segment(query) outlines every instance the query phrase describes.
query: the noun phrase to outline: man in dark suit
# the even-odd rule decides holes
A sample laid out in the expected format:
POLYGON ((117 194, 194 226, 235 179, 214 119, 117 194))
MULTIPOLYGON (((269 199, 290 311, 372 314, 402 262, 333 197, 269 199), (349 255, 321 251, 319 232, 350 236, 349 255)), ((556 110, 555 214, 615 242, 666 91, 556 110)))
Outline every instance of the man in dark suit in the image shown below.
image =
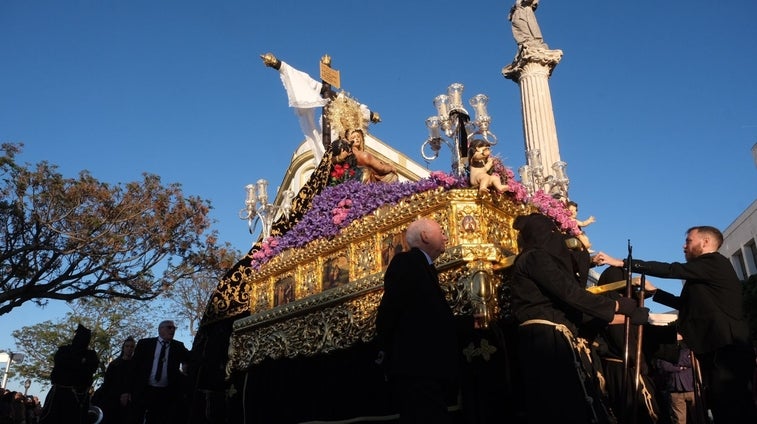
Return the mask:
MULTIPOLYGON (((688 229, 684 247, 686 263, 669 263, 635 260, 630 265, 631 272, 660 277, 686 280, 679 297, 659 289, 648 282, 644 285, 646 290, 654 293, 653 301, 679 310, 678 330, 699 361, 708 406, 712 411, 714 421, 719 424, 757 422, 757 411, 754 404, 750 387, 750 380, 754 370, 754 351, 749 341, 749 329, 743 309, 742 286, 729 260, 717 251, 723 243, 723 235, 718 229, 710 226, 699 226, 688 229)), ((597 264, 627 267, 626 261, 617 259, 600 252, 594 259, 597 264)))
POLYGON ((182 422, 184 411, 186 411, 185 398, 186 375, 183 369, 190 361, 190 353, 182 343, 173 339, 176 329, 173 321, 168 320, 160 323, 158 329, 158 337, 142 339, 138 341, 133 358, 135 370, 131 384, 131 397, 140 412, 139 417, 145 416, 145 424, 157 424, 178 423, 182 422))
POLYGON ((385 354, 386 369, 395 399, 399 404, 400 423, 426 423, 443 424, 451 422, 446 403, 447 394, 454 390, 459 374, 459 350, 453 313, 440 286, 433 260, 445 251, 447 238, 437 222, 429 219, 419 219, 410 224, 406 232, 406 241, 411 250, 396 254, 389 264, 384 277, 384 293, 377 311, 376 327, 380 343, 385 354))

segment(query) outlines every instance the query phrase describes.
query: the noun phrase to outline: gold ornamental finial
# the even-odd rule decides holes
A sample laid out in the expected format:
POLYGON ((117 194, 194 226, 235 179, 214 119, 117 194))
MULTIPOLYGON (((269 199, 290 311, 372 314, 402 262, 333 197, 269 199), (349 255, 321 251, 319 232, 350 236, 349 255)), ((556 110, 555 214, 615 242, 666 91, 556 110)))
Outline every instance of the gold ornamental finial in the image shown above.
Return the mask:
POLYGON ((269 52, 266 53, 260 56, 265 66, 277 69, 280 67, 281 63, 279 59, 277 59, 275 55, 269 52))
POLYGON ((327 54, 325 54, 321 59, 321 63, 329 67, 331 67, 331 56, 327 54))

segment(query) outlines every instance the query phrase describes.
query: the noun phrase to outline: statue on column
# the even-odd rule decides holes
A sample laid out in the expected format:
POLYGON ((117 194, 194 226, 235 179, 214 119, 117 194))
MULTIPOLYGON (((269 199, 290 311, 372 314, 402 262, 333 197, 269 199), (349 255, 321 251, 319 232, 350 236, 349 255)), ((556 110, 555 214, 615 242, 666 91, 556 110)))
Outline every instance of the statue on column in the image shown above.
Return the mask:
POLYGON ((517 0, 511 8, 507 19, 512 23, 512 33, 519 47, 533 47, 537 48, 548 49, 548 47, 544 41, 534 12, 538 8, 539 0, 517 0))
POLYGON ((562 50, 552 49, 545 43, 534 12, 537 8, 540 0, 516 0, 509 12, 508 19, 512 25, 513 36, 518 46, 516 55, 512 63, 502 68, 502 75, 509 79, 518 80, 525 66, 530 63, 537 63, 549 66, 550 72, 562 58, 562 50))

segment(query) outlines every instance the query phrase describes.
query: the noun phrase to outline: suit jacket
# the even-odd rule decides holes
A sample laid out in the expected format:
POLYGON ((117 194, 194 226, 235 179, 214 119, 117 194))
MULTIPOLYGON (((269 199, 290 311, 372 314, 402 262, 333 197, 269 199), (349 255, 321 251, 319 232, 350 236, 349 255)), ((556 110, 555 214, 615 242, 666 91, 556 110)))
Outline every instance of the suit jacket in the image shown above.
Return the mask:
POLYGON ((729 260, 719 253, 715 252, 701 255, 685 263, 670 263, 632 260, 632 272, 664 278, 686 279, 680 297, 658 289, 653 298, 657 302, 678 309, 679 313, 678 323, 679 331, 690 348, 697 354, 708 353, 727 345, 744 345, 748 343, 749 337, 748 325, 743 311, 742 286, 729 260))
POLYGON ((380 343, 385 352, 387 364, 386 369, 390 377, 403 376, 455 380, 459 373, 459 349, 454 315, 439 284, 436 271, 420 249, 414 248, 409 251, 396 254, 389 264, 384 277, 384 292, 377 311, 376 327, 380 343))
MULTIPOLYGON (((144 388, 149 385, 153 365, 155 357, 155 352, 158 341, 158 337, 140 339, 136 346, 134 355, 132 361, 134 361, 134 375, 130 385, 132 394, 143 392, 144 388)), ((180 367, 182 363, 188 363, 190 360, 190 353, 181 341, 172 340, 170 342, 166 364, 167 370, 168 388, 173 391, 178 391, 182 390, 186 376, 181 372, 180 367)))

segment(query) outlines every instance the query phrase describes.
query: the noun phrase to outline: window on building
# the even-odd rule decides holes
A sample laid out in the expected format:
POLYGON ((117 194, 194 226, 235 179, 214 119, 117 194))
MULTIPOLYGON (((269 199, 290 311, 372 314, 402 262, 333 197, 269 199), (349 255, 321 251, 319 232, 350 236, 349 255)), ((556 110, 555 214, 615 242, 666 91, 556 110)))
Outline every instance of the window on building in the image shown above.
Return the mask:
POLYGON ((744 248, 746 264, 746 276, 747 278, 752 275, 757 274, 757 247, 754 240, 752 240, 746 244, 744 248))
POLYGON ((744 263, 744 257, 742 251, 738 249, 734 254, 731 259, 732 265, 733 265, 739 279, 744 280, 746 279, 744 263))

